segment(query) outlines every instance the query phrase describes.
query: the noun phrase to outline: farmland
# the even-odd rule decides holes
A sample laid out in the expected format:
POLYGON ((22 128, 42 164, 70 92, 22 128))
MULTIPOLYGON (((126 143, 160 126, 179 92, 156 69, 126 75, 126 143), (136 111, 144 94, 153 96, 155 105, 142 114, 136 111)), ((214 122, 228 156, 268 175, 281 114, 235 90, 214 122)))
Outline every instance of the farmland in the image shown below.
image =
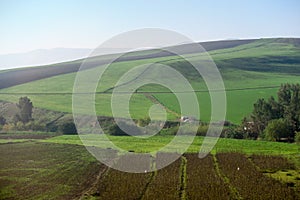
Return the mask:
MULTIPOLYGON (((259 140, 241 140, 225 138, 219 138, 209 155, 202 159, 198 159, 198 152, 205 138, 197 135, 185 154, 167 167, 160 169, 155 161, 176 155, 181 146, 186 144, 192 137, 187 135, 178 136, 180 143, 169 147, 171 152, 161 152, 154 154, 171 141, 176 136, 162 132, 155 136, 147 138, 124 136, 86 134, 82 135, 62 135, 58 133, 17 131, 11 129, 7 134, 4 130, 0 135, 0 199, 182 199, 300 199, 300 164, 299 145, 295 143, 284 143, 259 140), (148 161, 144 173, 125 173, 103 165, 88 152, 80 138, 85 140, 85 145, 101 150, 111 148, 103 139, 104 135, 118 147, 131 152, 144 153, 145 157, 132 155, 134 159, 148 161)), ((254 103, 259 98, 268 98, 276 93, 282 83, 299 83, 300 68, 300 58, 299 39, 283 39, 279 38, 239 41, 207 43, 206 48, 219 69, 224 81, 227 98, 227 114, 226 119, 238 125, 242 118, 250 114, 254 103)), ((40 116, 49 115, 43 120, 54 121, 62 116, 71 117, 73 88, 76 74, 82 60, 33 68, 9 70, 0 72, 0 100, 15 102, 22 96, 28 96, 36 109, 33 118, 38 120, 40 116), (19 74, 20 79, 14 79, 19 74)), ((105 120, 112 116, 111 99, 113 90, 119 87, 118 80, 127 72, 137 66, 149 63, 157 63, 170 66, 184 76, 193 88, 199 103, 200 114, 197 118, 205 122, 209 122, 211 107, 209 92, 204 81, 189 64, 180 57, 162 51, 153 50, 149 51, 133 52, 109 66, 96 88, 95 103, 96 114, 105 120)), ((129 106, 131 117, 138 120, 148 117, 149 109, 156 103, 166 108, 168 121, 177 121, 182 114, 178 101, 173 93, 168 89, 155 84, 148 84, 137 89, 131 97, 129 106)), ((151 75, 177 83, 177 79, 157 68, 147 67, 148 73, 133 73, 124 85, 138 79, 151 79, 151 75)), ((77 73, 87 77, 104 69, 105 63, 109 56, 92 58, 89 69, 77 73)), ((207 55, 193 52, 187 48, 184 54, 197 63, 207 59, 207 55)), ((123 156, 113 164, 121 166, 128 157, 123 156)), ((84 109, 86 105, 81 105, 82 114, 87 114, 84 109)), ((88 86, 92 82, 88 80, 81 85, 88 86)), ((112 125, 111 117, 106 123, 112 125)))
MULTIPOLYGON (((299 158, 298 150, 291 150, 283 156, 278 152, 272 155, 267 154, 262 150, 245 154, 237 153, 231 149, 226 149, 225 143, 221 143, 218 150, 203 159, 199 159, 196 153, 187 153, 170 165, 157 171, 145 173, 131 173, 121 172, 107 167, 95 160, 81 145, 69 144, 59 144, 54 138, 35 141, 12 141, 1 144, 1 155, 0 182, 1 188, 0 199, 17 199, 21 196, 25 199, 131 199, 240 199, 298 199, 300 184, 300 175, 299 166, 293 158, 299 158), (284 174, 279 178, 277 173, 283 173, 289 171, 288 175, 284 174)), ((157 159, 162 159, 170 153, 157 154, 157 159)), ((284 150, 289 148, 282 143, 284 150)), ((117 164, 121 164, 124 156, 117 164)), ((229 139, 228 143, 235 144, 229 139)), ((251 149, 255 149, 254 144, 251 149)), ((150 167, 145 165, 145 169, 150 167)), ((292 146, 294 144, 285 144, 292 146)))
MULTIPOLYGON (((299 83, 299 65, 300 61, 298 40, 294 39, 261 39, 228 48, 215 49, 211 48, 208 52, 218 67, 223 78, 227 95, 227 114, 226 119, 235 123, 239 123, 243 117, 248 115, 251 111, 253 103, 259 98, 267 98, 272 95, 276 97, 276 91, 282 83, 299 83)), ((96 90, 96 106, 97 114, 103 116, 112 116, 110 105, 111 95, 112 90, 116 85, 121 76, 129 70, 137 66, 149 63, 158 63, 167 65, 177 70, 188 80, 196 92, 200 106, 201 115, 200 118, 203 121, 209 121, 210 117, 210 103, 209 94, 206 86, 203 80, 188 63, 177 56, 167 55, 169 56, 146 57, 143 59, 126 59, 122 61, 114 63, 105 71, 96 90)), ((26 95, 31 99, 36 107, 44 108, 57 111, 72 112, 72 92, 76 73, 70 72, 71 73, 57 75, 48 77, 42 79, 6 88, 0 90, 0 99, 9 101, 16 102, 19 97, 26 95)), ((168 109, 168 119, 173 120, 180 116, 180 108, 174 95, 169 93, 170 91, 157 85, 146 85, 138 89, 137 94, 134 94, 130 103, 131 112, 131 116, 136 119, 144 117, 148 115, 148 109, 154 103, 149 97, 149 95, 155 97, 157 101, 168 109), (148 96, 144 94, 146 92, 148 96)), ((208 57, 201 54, 190 53, 185 55, 196 62, 200 62, 208 57)), ((103 69, 103 65, 98 66, 79 73, 87 76, 103 69)), ((153 69, 149 75, 154 74, 160 74, 158 70, 153 69)), ((176 83, 176 79, 161 74, 172 81, 176 83)), ((78 61, 73 63, 78 65, 78 61)))

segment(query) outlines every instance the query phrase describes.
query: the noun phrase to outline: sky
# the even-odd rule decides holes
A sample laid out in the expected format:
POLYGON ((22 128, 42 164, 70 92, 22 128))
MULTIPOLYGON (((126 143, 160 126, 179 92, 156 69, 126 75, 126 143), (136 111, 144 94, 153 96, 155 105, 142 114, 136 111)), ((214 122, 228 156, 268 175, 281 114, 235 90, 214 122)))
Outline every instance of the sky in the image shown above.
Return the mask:
POLYGON ((172 30, 185 35, 195 41, 207 41, 229 39, 264 38, 275 37, 300 37, 300 1, 296 0, 223 0, 154 0, 82 0, 75 1, 67 0, 28 0, 24 1, 18 0, 0 0, 0 54, 19 53, 39 49, 48 49, 61 47, 68 48, 94 48, 113 36, 131 30, 143 28, 159 28, 172 30))

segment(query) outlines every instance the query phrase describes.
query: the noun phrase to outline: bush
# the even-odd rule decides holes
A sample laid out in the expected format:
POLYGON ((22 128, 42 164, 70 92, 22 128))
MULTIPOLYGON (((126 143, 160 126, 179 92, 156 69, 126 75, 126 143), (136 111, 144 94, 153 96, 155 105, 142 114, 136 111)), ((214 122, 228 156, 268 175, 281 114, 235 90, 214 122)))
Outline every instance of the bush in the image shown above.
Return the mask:
POLYGON ((164 128, 160 130, 157 134, 158 135, 165 136, 163 135, 168 135, 173 136, 177 134, 179 126, 173 126, 175 127, 168 128, 164 128))
POLYGON ((209 126, 207 125, 203 125, 199 126, 199 127, 197 131, 197 136, 206 136, 209 126))
MULTIPOLYGON (((210 135, 214 137, 223 137, 223 138, 228 136, 229 133, 229 135, 235 130, 231 127, 223 127, 221 134, 219 136, 219 132, 222 127, 220 125, 216 124, 211 126, 211 131, 210 135)), ((209 128, 209 125, 205 124, 206 125, 200 125, 198 128, 197 132, 197 136, 206 136, 209 128)), ((230 136, 231 138, 234 136, 230 136)))
POLYGON ((15 128, 14 124, 6 124, 2 127, 2 131, 5 132, 9 132, 15 129, 15 128))
POLYGON ((271 120, 268 124, 265 130, 264 129, 266 139, 272 141, 280 141, 281 138, 289 138, 289 139, 293 137, 293 135, 291 131, 291 127, 288 124, 284 119, 274 119, 276 120, 271 120))
POLYGON ((300 144, 300 131, 298 132, 296 132, 295 137, 295 142, 298 144, 300 144))
POLYGON ((109 135, 120 136, 127 136, 128 134, 123 131, 117 124, 113 124, 110 128, 109 126, 108 133, 109 135))
POLYGON ((73 121, 67 121, 60 123, 58 127, 59 132, 63 133, 64 134, 72 135, 73 134, 77 134, 77 130, 75 125, 73 121))
POLYGON ((45 131, 46 129, 46 125, 44 123, 36 121, 32 121, 28 122, 26 125, 25 123, 26 130, 39 131, 45 131))
POLYGON ((148 117, 141 119, 138 120, 138 124, 140 127, 144 127, 148 125, 151 121, 152 120, 148 117))
POLYGON ((20 131, 25 131, 26 129, 26 128, 23 122, 19 121, 20 122, 17 122, 15 126, 15 130, 20 131))
POLYGON ((0 116, 0 125, 5 125, 6 123, 6 119, 2 116, 0 116))
POLYGON ((58 132, 59 127, 58 129, 59 124, 55 123, 51 122, 53 123, 50 123, 46 124, 46 128, 45 126, 46 131, 53 132, 58 132))
POLYGON ((108 134, 116 136, 121 136, 136 135, 140 135, 142 134, 139 129, 135 126, 133 126, 129 124, 124 121, 119 121, 121 122, 118 122, 121 126, 127 128, 125 129, 131 132, 129 133, 127 133, 124 131, 115 123, 110 127, 109 126, 108 133, 108 134))
POLYGON ((244 139, 244 135, 242 131, 241 131, 236 128, 229 127, 231 128, 225 128, 222 133, 223 137, 235 139, 244 139))

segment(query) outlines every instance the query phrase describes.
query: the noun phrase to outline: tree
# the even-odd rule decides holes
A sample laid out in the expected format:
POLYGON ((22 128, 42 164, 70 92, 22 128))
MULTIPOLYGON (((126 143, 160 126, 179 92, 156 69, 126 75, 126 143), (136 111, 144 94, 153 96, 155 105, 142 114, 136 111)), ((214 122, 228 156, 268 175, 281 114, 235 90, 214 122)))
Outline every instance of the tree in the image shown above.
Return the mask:
POLYGON ((276 119, 269 122, 265 130, 265 136, 267 140, 274 141, 280 141, 281 138, 287 138, 292 139, 290 138, 294 136, 293 135, 291 131, 291 128, 287 122, 287 121, 281 118, 282 119, 276 119))
POLYGON ((279 90, 278 93, 278 100, 279 104, 281 104, 283 108, 283 116, 288 122, 292 128, 292 132, 299 131, 300 131, 300 85, 298 84, 283 84, 279 90))
POLYGON ((22 97, 19 99, 19 103, 17 105, 19 109, 19 115, 18 113, 17 117, 21 122, 26 123, 30 121, 31 119, 32 121, 32 113, 33 105, 31 101, 28 97, 22 97))
POLYGON ((289 127, 290 137, 294 137, 295 132, 300 131, 300 84, 282 84, 277 94, 278 98, 277 102, 273 96, 267 101, 263 99, 259 99, 254 105, 253 110, 251 115, 251 119, 249 122, 253 123, 253 127, 251 127, 251 134, 255 133, 257 136, 263 133, 264 129, 268 126, 269 121, 276 119, 280 119, 283 118, 285 122, 289 127))
POLYGON ((280 107, 275 100, 274 97, 272 97, 267 101, 263 99, 258 99, 258 101, 254 104, 254 108, 252 113, 251 118, 253 121, 253 127, 251 131, 253 131, 252 136, 250 137, 257 138, 259 134, 261 134, 266 127, 269 121, 273 119, 277 119, 281 116, 280 111, 280 107))

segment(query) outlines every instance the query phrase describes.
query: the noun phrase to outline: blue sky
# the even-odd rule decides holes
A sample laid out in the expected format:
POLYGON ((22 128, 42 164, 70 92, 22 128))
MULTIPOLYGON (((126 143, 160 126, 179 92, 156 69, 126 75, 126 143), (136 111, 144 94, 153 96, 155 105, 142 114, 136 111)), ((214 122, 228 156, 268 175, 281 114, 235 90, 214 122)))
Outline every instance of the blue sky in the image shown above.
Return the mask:
POLYGON ((60 47, 83 48, 94 48, 104 41, 117 34, 134 29, 151 27, 168 29, 176 31, 185 35, 196 41, 200 41, 245 38, 278 37, 300 37, 300 0, 251 0, 247 1, 235 0, 218 1, 214 0, 192 0, 188 1, 180 0, 114 0, 100 1, 87 0, 83 1, 41 0, 28 0, 24 1, 16 0, 0 0, 0 54, 24 52, 36 49, 44 49, 60 47))

